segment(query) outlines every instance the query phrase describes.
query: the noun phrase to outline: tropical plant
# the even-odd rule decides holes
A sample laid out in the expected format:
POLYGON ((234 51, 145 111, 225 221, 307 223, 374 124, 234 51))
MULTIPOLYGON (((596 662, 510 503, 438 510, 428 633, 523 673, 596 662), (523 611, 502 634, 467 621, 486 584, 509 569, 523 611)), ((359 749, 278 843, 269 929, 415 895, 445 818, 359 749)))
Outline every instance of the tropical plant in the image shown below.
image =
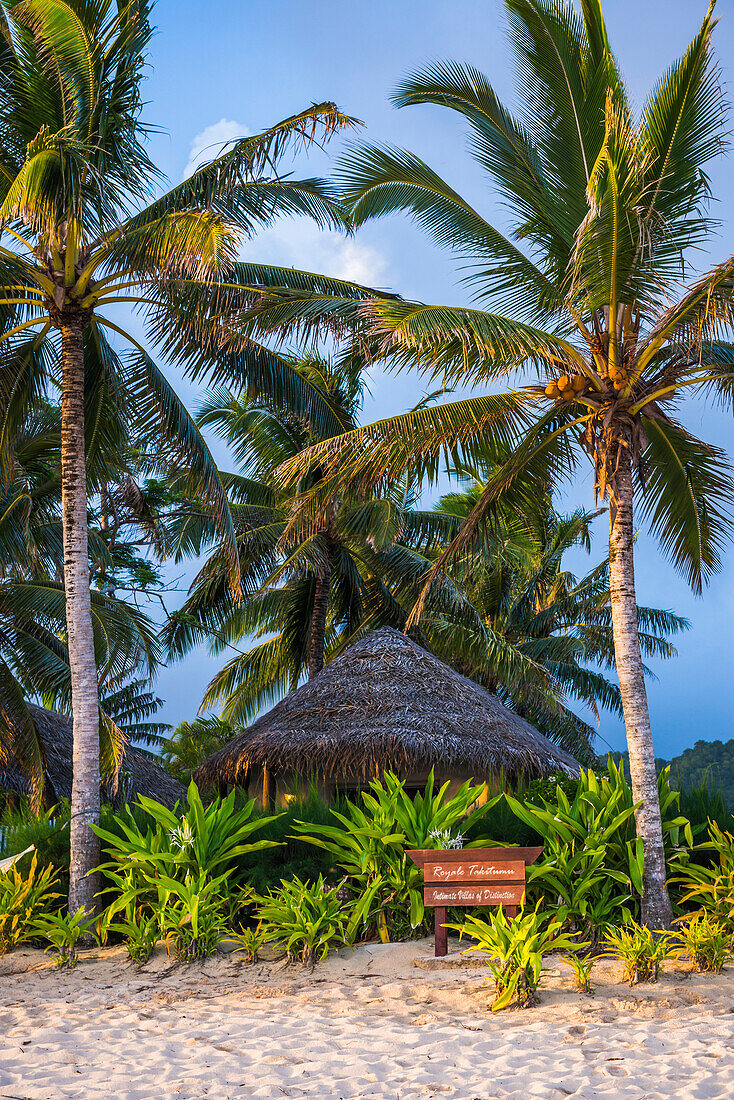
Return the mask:
POLYGON ((589 937, 594 947, 604 927, 613 919, 631 919, 632 913, 629 904, 632 900, 629 875, 625 871, 612 869, 608 864, 606 845, 592 836, 589 847, 577 848, 567 843, 555 846, 552 852, 546 852, 540 863, 529 868, 527 874, 529 895, 534 898, 541 891, 544 911, 552 913, 562 927, 571 934, 581 937, 589 937))
POLYGON ((682 906, 693 901, 709 916, 723 925, 729 932, 734 932, 734 835, 722 829, 714 822, 709 822, 709 839, 690 851, 682 854, 672 881, 678 884, 682 892, 680 899, 682 906), (692 858, 697 852, 708 857, 713 853, 714 863, 696 863, 692 858))
POLYGON ((240 932, 228 932, 229 938, 234 940, 239 946, 234 949, 239 953, 243 955, 244 963, 253 964, 258 961, 260 949, 267 943, 270 937, 269 929, 263 926, 262 919, 253 927, 242 927, 240 932))
POLYGON ((732 933, 703 911, 679 920, 679 930, 675 937, 678 947, 671 953, 687 956, 697 971, 720 973, 725 964, 732 959, 732 933))
POLYGON ((166 903, 161 909, 158 917, 166 942, 167 950, 174 953, 177 958, 190 962, 207 957, 215 953, 219 943, 227 931, 225 898, 223 894, 227 877, 225 873, 212 879, 203 871, 197 877, 188 872, 184 882, 163 875, 159 875, 160 887, 166 894, 166 903))
MULTIPOLYGON (((448 797, 448 781, 435 791, 432 770, 423 793, 419 792, 412 798, 406 793, 404 782, 388 771, 381 779, 370 780, 369 789, 361 792, 361 806, 347 800, 343 811, 331 810, 338 824, 328 825, 298 822, 294 828, 301 839, 326 851, 362 898, 374 897, 378 932, 383 942, 415 933, 424 920, 423 873, 405 853, 410 849, 443 847, 446 833, 453 838, 459 828, 467 830, 477 823, 500 796, 470 810, 484 792, 484 786, 465 782, 453 796, 448 797)), ((470 846, 479 846, 485 841, 481 837, 473 839, 470 846)), ((369 907, 366 911, 372 919, 373 913, 369 907)))
POLYGON ((165 908, 171 895, 170 880, 181 883, 227 880, 230 890, 244 875, 243 858, 256 851, 275 846, 275 841, 250 838, 274 818, 256 816, 254 799, 236 809, 234 791, 223 799, 218 797, 204 807, 196 785, 192 780, 187 792, 188 810, 178 813, 145 796, 138 796, 139 807, 144 813, 142 820, 128 806, 112 818, 116 831, 95 826, 96 833, 106 845, 105 854, 110 860, 101 867, 109 879, 116 895, 107 910, 112 917, 117 911, 132 915, 142 906, 165 908))
POLYGON ((630 986, 642 982, 656 982, 663 962, 669 954, 672 934, 663 930, 653 930, 634 921, 630 921, 618 927, 610 924, 606 930, 604 956, 617 959, 624 964, 624 975, 630 986))
MULTIPOLYGON (((119 413, 112 434, 124 441, 126 424, 134 420, 154 451, 175 457, 191 490, 211 503, 220 535, 234 547, 234 531, 221 479, 204 441, 154 359, 136 339, 105 314, 109 305, 127 303, 145 313, 148 337, 170 360, 177 359, 199 374, 214 371, 238 385, 290 388, 295 404, 313 396, 279 355, 249 340, 237 339, 222 353, 220 292, 240 298, 256 272, 234 261, 242 240, 281 213, 306 214, 325 226, 341 220, 327 188, 316 180, 284 179, 277 166, 289 144, 326 137, 350 122, 330 103, 315 105, 258 135, 242 139, 182 183, 150 201, 159 176, 143 145, 150 128, 141 121, 141 80, 151 33, 149 0, 114 3, 110 0, 1 0, 0 123, 4 169, 0 186, 0 216, 5 243, 0 251, 2 386, 11 397, 5 435, 52 382, 61 384, 61 464, 65 592, 72 676, 75 758, 72 804, 70 908, 92 907, 96 884, 88 872, 99 862, 97 837, 89 827, 99 820, 98 701, 89 575, 86 452, 99 407, 112 392, 119 413), (191 339, 175 325, 178 299, 185 295, 191 324, 197 310, 218 315, 217 339, 191 339), (113 349, 106 333, 121 336, 133 351, 124 358, 113 349)), ((232 552, 232 580, 236 583, 237 559, 232 552)))
MULTIPOLYGON (((173 656, 180 658, 206 638, 214 655, 234 648, 237 652, 208 685, 202 707, 222 706, 222 717, 232 723, 248 723, 257 712, 320 671, 325 662, 361 632, 382 625, 403 627, 407 615, 394 589, 415 582, 425 568, 426 555, 443 544, 460 526, 453 517, 416 508, 416 497, 404 484, 388 494, 357 500, 339 488, 332 494, 326 514, 313 524, 308 501, 319 480, 318 470, 284 493, 275 482, 276 469, 314 443, 357 425, 365 385, 364 364, 356 355, 345 364, 310 355, 292 359, 292 369, 306 379, 333 411, 337 425, 327 425, 276 400, 250 400, 220 388, 207 395, 198 418, 200 426, 214 429, 229 445, 238 463, 238 473, 224 475, 237 535, 242 590, 240 601, 233 601, 226 550, 219 544, 200 572, 181 611, 172 616, 165 633, 173 656), (258 643, 243 652, 238 646, 251 637, 258 643)), ((198 554, 217 532, 197 502, 194 516, 182 515, 175 539, 180 547, 198 554)))
POLYGON ((108 923, 105 919, 101 930, 105 935, 110 932, 114 932, 124 937, 125 946, 129 958, 140 966, 144 965, 150 958, 161 937, 159 913, 154 912, 147 914, 142 914, 138 917, 108 923))
POLYGON ((32 930, 34 934, 49 941, 49 946, 46 950, 56 949, 56 967, 70 969, 75 967, 78 961, 77 944, 80 939, 89 937, 97 918, 87 915, 83 906, 74 913, 51 913, 35 919, 32 930))
POLYGON ((615 657, 627 733, 638 833, 645 847, 643 921, 657 928, 671 923, 651 730, 640 644, 633 568, 634 504, 666 554, 697 591, 719 567, 730 528, 731 466, 723 453, 688 431, 677 413, 684 397, 710 396, 729 404, 734 394, 732 326, 733 259, 727 260, 693 283, 686 283, 686 258, 709 239, 710 183, 703 166, 724 149, 726 103, 711 49, 715 0, 687 51, 660 79, 637 119, 610 45, 600 0, 583 0, 580 14, 570 0, 504 0, 517 63, 519 115, 502 105, 489 79, 472 66, 437 61, 403 79, 393 97, 397 106, 432 103, 458 112, 470 127, 472 154, 497 187, 507 212, 509 234, 502 233, 416 155, 398 149, 367 145, 348 151, 339 168, 343 198, 354 224, 402 210, 463 260, 478 308, 443 306, 363 295, 299 293, 295 283, 263 293, 250 323, 258 331, 350 329, 394 367, 415 366, 447 384, 491 386, 490 392, 392 418, 315 446, 282 469, 284 489, 318 466, 322 499, 327 500, 335 483, 373 494, 418 473, 437 478, 445 459, 467 465, 494 446, 498 465, 460 533, 424 577, 424 588, 408 622, 416 622, 429 606, 434 586, 467 547, 480 542, 499 501, 520 511, 531 505, 538 487, 570 477, 585 456, 594 468, 596 494, 609 500, 609 578, 615 657), (532 372, 527 384, 512 392, 494 393, 495 383, 524 368, 532 372))
POLYGON ((195 768, 207 757, 222 747, 235 736, 235 728, 216 715, 197 716, 194 721, 181 723, 168 737, 157 739, 157 747, 161 762, 168 772, 181 782, 188 785, 191 781, 195 768))
POLYGON ((0 872, 0 955, 31 938, 34 934, 35 923, 43 913, 49 914, 60 896, 54 889, 58 881, 57 873, 50 864, 38 871, 38 856, 34 851, 27 872, 22 872, 17 862, 7 870, 0 872))
POLYGON ((564 961, 570 966, 573 972, 577 990, 581 993, 593 996, 594 990, 591 980, 591 974, 596 958, 592 955, 583 956, 575 952, 562 956, 564 961))
MULTIPOLYGON (((530 893, 540 889, 544 904, 566 928, 595 943, 601 931, 618 913, 625 921, 638 913, 644 878, 644 855, 641 841, 635 837, 634 819, 635 805, 631 787, 624 774, 623 765, 607 759, 608 775, 598 775, 591 769, 581 769, 575 793, 570 798, 561 786, 557 785, 554 798, 541 797, 538 801, 506 795, 507 803, 518 818, 536 831, 544 842, 544 851, 541 860, 527 868, 527 880, 530 893)), ((658 789, 663 821, 663 835, 667 861, 672 862, 682 848, 682 840, 691 845, 693 839, 690 823, 677 812, 679 794, 670 790, 667 768, 658 777, 658 789)))
POLYGON ((298 959, 302 964, 311 966, 327 957, 329 953, 342 947, 352 945, 357 930, 364 921, 361 903, 346 905, 341 896, 339 884, 327 888, 321 875, 315 883, 305 883, 296 877, 292 880, 282 880, 281 885, 259 901, 258 913, 266 940, 279 944, 285 951, 290 960, 298 959))
POLYGON ((466 949, 466 953, 481 952, 490 956, 488 962, 495 985, 495 997, 491 1005, 493 1012, 507 1007, 515 997, 520 1007, 528 1007, 534 1004, 543 969, 543 955, 550 952, 571 951, 589 944, 574 944, 562 931, 559 923, 548 920, 536 907, 531 910, 522 909, 515 917, 508 918, 502 905, 487 918, 469 915, 463 923, 446 925, 475 940, 475 944, 466 949))

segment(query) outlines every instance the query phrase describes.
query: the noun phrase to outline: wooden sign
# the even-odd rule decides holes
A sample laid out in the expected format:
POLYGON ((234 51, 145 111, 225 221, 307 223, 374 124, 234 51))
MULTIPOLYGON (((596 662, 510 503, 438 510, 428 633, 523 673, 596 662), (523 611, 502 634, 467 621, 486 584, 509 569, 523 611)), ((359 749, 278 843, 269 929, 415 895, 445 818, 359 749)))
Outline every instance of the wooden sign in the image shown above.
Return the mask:
POLYGON ((447 954, 447 908, 490 905, 505 905, 509 916, 514 916, 525 895, 525 867, 536 860, 542 851, 542 847, 514 848, 423 850, 411 850, 406 853, 424 872, 424 904, 435 909, 435 956, 442 956, 447 954))
POLYGON ((514 860, 501 862, 496 860, 476 860, 469 858, 461 862, 426 862, 424 866, 424 883, 458 883, 470 881, 492 881, 512 883, 525 881, 525 862, 520 860, 514 860))
POLYGON ((523 861, 526 866, 535 862, 543 851, 542 845, 535 847, 475 848, 453 849, 430 849, 408 850, 406 853, 417 866, 424 868, 426 863, 442 862, 447 863, 461 863, 469 859, 473 861, 488 861, 493 860, 501 862, 513 861, 523 861))

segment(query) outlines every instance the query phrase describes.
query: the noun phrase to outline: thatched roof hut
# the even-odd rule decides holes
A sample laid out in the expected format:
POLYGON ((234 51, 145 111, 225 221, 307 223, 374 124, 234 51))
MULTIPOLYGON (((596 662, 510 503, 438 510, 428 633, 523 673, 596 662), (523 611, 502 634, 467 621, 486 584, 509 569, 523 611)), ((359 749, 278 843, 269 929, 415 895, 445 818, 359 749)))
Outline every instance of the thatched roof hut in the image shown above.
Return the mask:
POLYGON ((489 774, 536 777, 578 771, 578 763, 501 703, 495 695, 460 674, 400 632, 385 627, 356 642, 311 680, 291 693, 227 745, 202 763, 194 775, 199 784, 248 786, 270 776, 317 775, 343 786, 357 785, 388 769, 417 785, 434 766, 437 778, 487 778, 489 774))
MULTIPOLYGON (((72 760, 73 738, 71 721, 63 714, 30 704, 30 710, 45 752, 45 801, 55 802, 61 799, 70 799, 72 787, 72 760)), ((182 785, 147 755, 129 746, 125 749, 117 791, 113 792, 108 784, 103 784, 102 795, 104 800, 118 805, 124 802, 133 802, 139 793, 153 798, 172 809, 176 801, 185 802, 186 792, 182 785)), ((18 768, 10 767, 0 771, 0 789, 17 794, 24 794, 27 790, 25 778, 18 768)))

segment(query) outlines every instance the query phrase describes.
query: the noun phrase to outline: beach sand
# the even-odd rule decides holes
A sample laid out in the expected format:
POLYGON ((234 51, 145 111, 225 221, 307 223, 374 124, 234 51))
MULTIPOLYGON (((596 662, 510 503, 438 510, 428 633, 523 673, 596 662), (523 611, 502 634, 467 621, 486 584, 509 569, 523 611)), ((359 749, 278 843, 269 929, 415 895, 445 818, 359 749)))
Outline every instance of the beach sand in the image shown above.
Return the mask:
POLYGON ((202 964, 179 965, 159 951, 142 970, 128 962, 121 948, 85 952, 73 972, 56 971, 49 956, 28 949, 0 958, 0 1098, 32 1100, 67 1098, 134 1100, 312 1097, 327 1100, 442 1098, 457 1100, 587 1097, 706 1100, 734 1095, 734 970, 715 976, 692 975, 684 965, 670 965, 657 984, 630 988, 620 983, 620 966, 606 961, 598 965, 594 998, 575 993, 569 968, 557 958, 546 959, 549 968, 537 1007, 491 1014, 485 967, 467 965, 454 951, 447 962, 433 965, 431 940, 407 944, 363 946, 332 958, 312 971, 272 961, 247 966, 234 954, 222 954, 202 964))

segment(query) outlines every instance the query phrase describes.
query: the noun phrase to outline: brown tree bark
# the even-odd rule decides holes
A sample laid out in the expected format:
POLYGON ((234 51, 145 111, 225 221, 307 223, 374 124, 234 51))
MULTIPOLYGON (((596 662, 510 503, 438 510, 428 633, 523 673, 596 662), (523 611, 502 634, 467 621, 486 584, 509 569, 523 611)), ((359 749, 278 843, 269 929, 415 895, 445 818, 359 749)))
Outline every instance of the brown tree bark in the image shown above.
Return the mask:
POLYGON ((671 928, 673 914, 666 883, 666 869, 652 735, 639 639, 633 556, 633 487, 629 449, 622 447, 616 482, 616 510, 612 508, 610 516, 609 559, 610 591, 616 665, 622 700, 629 756, 631 784, 634 800, 641 804, 636 814, 637 834, 643 840, 644 860, 642 922, 653 929, 671 928))
POLYGON ((328 536, 325 540, 325 561, 316 578, 309 639, 309 660, 308 664, 309 680, 323 669, 324 659, 326 624, 331 581, 334 564, 335 548, 328 536))
POLYGON ((83 317, 73 317, 60 324, 62 343, 62 404, 61 455, 64 576, 73 717, 73 779, 71 805, 69 911, 73 913, 82 906, 91 914, 95 908, 94 896, 98 889, 98 876, 88 874, 100 861, 99 840, 89 826, 99 822, 100 790, 98 687, 94 649, 89 576, 85 442, 83 317))

